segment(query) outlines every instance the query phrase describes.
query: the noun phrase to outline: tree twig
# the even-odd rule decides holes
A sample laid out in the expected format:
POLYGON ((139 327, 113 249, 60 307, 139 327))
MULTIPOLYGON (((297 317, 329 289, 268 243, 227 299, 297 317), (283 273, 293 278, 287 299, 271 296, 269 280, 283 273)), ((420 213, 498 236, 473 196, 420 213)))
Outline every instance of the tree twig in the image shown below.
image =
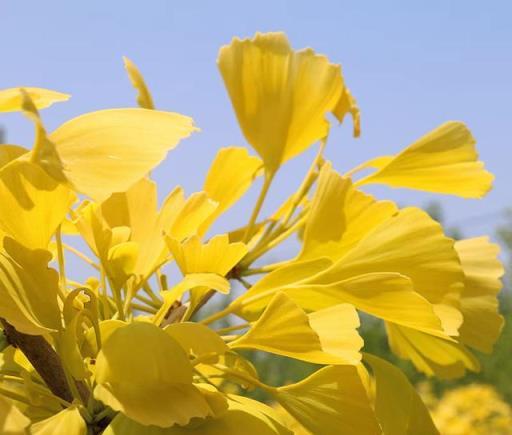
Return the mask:
MULTIPOLYGON (((7 341, 12 345, 20 349, 30 362, 53 394, 68 402, 73 402, 73 396, 69 387, 61 361, 58 355, 48 342, 41 336, 30 335, 22 333, 18 331, 4 319, 0 319, 7 341)), ((84 384, 80 382, 76 382, 78 390, 83 399, 88 400, 89 392, 84 384)))

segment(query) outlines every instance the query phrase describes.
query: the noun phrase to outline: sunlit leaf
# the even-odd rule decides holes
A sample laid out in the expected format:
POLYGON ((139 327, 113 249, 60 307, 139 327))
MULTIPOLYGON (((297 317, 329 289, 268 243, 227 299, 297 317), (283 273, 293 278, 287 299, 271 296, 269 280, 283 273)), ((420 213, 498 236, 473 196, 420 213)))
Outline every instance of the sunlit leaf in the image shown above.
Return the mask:
POLYGON ((263 163, 258 157, 249 155, 248 151, 244 148, 240 147, 228 147, 220 149, 211 165, 206 177, 203 188, 209 198, 217 202, 218 206, 215 211, 206 221, 201 227, 200 233, 204 234, 212 223, 223 213, 239 200, 248 189, 258 174, 258 170, 262 167, 263 163))
POLYGON ((51 417, 45 420, 36 423, 31 426, 30 433, 33 435, 52 435, 61 433, 65 433, 71 435, 87 435, 88 431, 86 423, 77 408, 73 406, 74 407, 67 408, 51 417))
POLYGON ((155 109, 152 97, 150 92, 141 73, 135 64, 131 60, 126 57, 123 57, 124 65, 132 85, 138 92, 137 99, 137 103, 141 108, 150 109, 155 109))
POLYGON ((369 364, 372 370, 376 389, 375 404, 375 411, 378 421, 382 428, 384 435, 435 435, 439 433, 435 427, 428 410, 421 400, 418 394, 407 378, 400 370, 384 360, 369 354, 365 354, 365 362, 369 364))
POLYGON ((6 234, 14 238, 20 243, 29 248, 36 249, 36 248, 47 249, 50 239, 64 219, 74 199, 74 195, 70 189, 54 180, 40 167, 27 161, 14 161, 0 169, 0 199, 2 206, 0 213, 0 229, 6 234))
POLYGON ((108 109, 82 115, 63 124, 48 136, 61 165, 53 161, 40 161, 41 165, 53 175, 63 177, 78 191, 98 200, 106 199, 111 193, 124 191, 145 175, 164 159, 168 151, 172 150, 183 139, 189 136, 195 130, 191 118, 179 114, 146 109, 108 109))
POLYGON ((460 258, 465 275, 464 288, 461 298, 461 311, 464 317, 464 321, 459 331, 461 342, 480 351, 490 353, 501 332, 504 322, 503 316, 499 314, 497 294, 502 287, 501 278, 504 272, 503 267, 498 259, 499 249, 497 245, 490 243, 486 237, 472 238, 455 242, 455 247, 460 258))
POLYGON ((479 198, 485 195, 491 188, 494 176, 484 169, 484 164, 478 160, 478 155, 475 148, 476 142, 471 133, 463 123, 451 121, 444 124, 422 137, 395 156, 385 157, 369 162, 368 166, 374 167, 378 170, 362 180, 360 184, 378 183, 385 184, 395 187, 404 187, 432 192, 450 194, 468 198, 479 198))
POLYGON ((97 385, 94 391, 95 397, 114 409, 122 412, 130 418, 144 425, 155 425, 161 427, 169 427, 175 424, 187 425, 193 417, 203 418, 214 413, 198 389, 192 385, 192 369, 187 354, 171 336, 152 324, 143 322, 135 322, 113 332, 98 354, 96 362, 96 379, 97 385))
POLYGON ((347 434, 376 435, 381 433, 380 429, 365 389, 359 377, 357 368, 353 366, 329 366, 319 370, 299 383, 277 388, 276 398, 282 406, 306 428, 316 435, 347 434))
POLYGON ((443 337, 431 335, 426 333, 390 323, 386 325, 388 333, 389 343, 393 352, 402 358, 410 360, 418 370, 430 376, 436 376, 447 379, 456 378, 464 375, 467 369, 477 373, 480 369, 480 365, 477 359, 465 347, 454 339, 447 336, 443 337))
MULTIPOLYGON (((23 87, 23 88, 33 101, 38 110, 48 107, 57 102, 67 101, 70 97, 70 95, 47 89, 34 87, 23 87)), ((20 111, 22 110, 23 98, 20 89, 22 88, 10 88, 6 89, 0 90, 0 112, 7 112, 20 111)))
MULTIPOLYGON (((329 344, 334 344, 332 337, 337 333, 324 327, 322 320, 318 320, 318 314, 316 323, 318 331, 313 328, 306 313, 284 293, 276 293, 261 316, 246 333, 230 344, 233 349, 242 348, 256 349, 318 364, 340 364, 347 363, 351 360, 345 357, 352 352, 357 353, 363 342, 359 341, 338 344, 356 344, 352 347, 331 348, 333 354, 322 348, 321 338, 317 332, 325 332, 331 337, 324 337, 329 344)), ((330 326, 335 327, 334 322, 330 326)))
POLYGON ((241 427, 244 434, 251 435, 292 435, 292 432, 288 430, 280 420, 279 416, 269 407, 259 402, 241 396, 229 395, 229 410, 219 418, 206 420, 202 423, 197 423, 191 427, 174 427, 164 429, 152 426, 143 426, 119 414, 105 431, 103 435, 223 435, 240 433, 241 427))
POLYGON ((242 130, 247 140, 261 156, 268 171, 273 172, 283 163, 304 151, 315 142, 328 135, 329 125, 325 117, 327 113, 333 110, 340 97, 343 84, 339 65, 331 64, 326 57, 317 54, 311 49, 293 51, 284 33, 257 33, 253 39, 233 39, 231 44, 221 48, 218 59, 218 65, 242 130))
POLYGON ((11 401, 5 398, 0 395, 0 432, 7 435, 26 435, 28 426, 30 425, 30 420, 24 415, 21 412, 11 401))
POLYGON ((4 318, 18 330, 28 334, 39 335, 61 329, 61 317, 57 300, 58 288, 58 273, 53 269, 47 268, 52 256, 47 250, 29 250, 10 238, 5 238, 3 243, 5 251, 0 253, 0 317, 4 318))

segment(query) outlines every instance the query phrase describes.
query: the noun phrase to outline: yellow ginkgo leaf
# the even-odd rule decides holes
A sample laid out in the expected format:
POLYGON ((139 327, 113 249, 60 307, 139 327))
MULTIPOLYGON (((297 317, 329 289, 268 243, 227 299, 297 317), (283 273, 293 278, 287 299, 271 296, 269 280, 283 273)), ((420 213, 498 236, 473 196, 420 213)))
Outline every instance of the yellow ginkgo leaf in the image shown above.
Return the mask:
POLYGON ((223 355, 230 349, 218 334, 206 326, 197 323, 187 322, 170 324, 163 329, 168 334, 190 355, 196 358, 202 358, 212 356, 212 360, 215 362, 219 356, 223 355))
POLYGON ((85 194, 96 200, 103 200, 115 192, 123 192, 144 176, 164 159, 168 151, 173 149, 182 140, 196 130, 191 118, 175 113, 144 109, 108 109, 82 115, 63 124, 47 137, 54 148, 51 152, 58 158, 38 161, 52 175, 66 179, 77 191, 85 194))
POLYGON ((80 205, 78 210, 72 212, 76 215, 74 223, 80 234, 87 243, 89 247, 106 267, 108 264, 108 256, 109 250, 117 244, 128 242, 130 235, 130 228, 125 226, 118 226, 110 228, 102 217, 101 210, 98 204, 88 201, 80 205))
POLYGON ((304 233, 302 250, 298 258, 305 259, 320 257, 328 257, 332 259, 338 259, 344 255, 377 226, 398 212, 397 206, 392 201, 376 201, 373 197, 355 189, 350 179, 342 176, 332 169, 332 165, 328 161, 322 167, 318 182, 318 186, 310 207, 304 233))
POLYGON ((421 400, 415 389, 409 382, 407 378, 400 370, 389 363, 372 355, 365 354, 364 359, 371 368, 375 385, 375 413, 382 430, 383 435, 438 435, 439 433, 434 424, 428 410, 421 400))
POLYGON ((284 33, 276 33, 257 33, 253 39, 233 39, 231 44, 221 48, 218 57, 218 65, 242 130, 247 140, 261 156, 269 173, 275 172, 281 164, 304 151, 315 142, 327 136, 329 128, 325 115, 334 109, 341 95, 343 84, 339 65, 331 64, 325 56, 319 55, 310 49, 293 51, 284 33))
POLYGON ((135 64, 131 60, 126 57, 123 57, 124 66, 126 70, 129 77, 131 83, 138 93, 137 97, 137 101, 138 105, 142 108, 149 109, 155 109, 152 97, 150 92, 141 73, 135 64))
POLYGON ((338 356, 351 364, 357 363, 361 358, 360 350, 363 346, 364 342, 357 330, 360 325, 359 317, 353 305, 349 304, 340 304, 317 311, 308 314, 309 322, 311 326, 319 336, 322 349, 329 354, 338 356))
POLYGON ((184 275, 191 273, 215 273, 224 277, 247 253, 247 248, 245 244, 240 242, 230 243, 228 234, 216 235, 206 243, 203 244, 197 236, 192 237, 182 243, 176 239, 168 236, 166 240, 170 250, 179 268, 184 275))
POLYGON ((90 247, 102 260, 106 262, 108 251, 115 245, 113 232, 119 232, 121 228, 125 229, 125 238, 118 239, 117 243, 130 242, 137 244, 137 253, 132 271, 135 278, 129 284, 136 288, 162 264, 166 261, 169 253, 164 240, 164 233, 168 233, 181 240, 197 234, 201 225, 215 211, 216 205, 203 191, 186 198, 180 186, 176 188, 166 197, 159 211, 156 183, 144 177, 125 192, 115 193, 99 204, 93 203, 84 204, 75 211, 75 225, 90 247))
POLYGON ((5 398, 0 395, 0 433, 8 435, 26 435, 30 421, 13 403, 13 402, 5 398))
POLYGON ((434 305, 434 310, 443 316, 443 326, 449 335, 457 335, 457 330, 462 323, 462 315, 459 310, 460 304, 459 299, 463 286, 464 275, 454 245, 454 241, 444 235, 442 227, 419 208, 406 208, 382 222, 365 236, 330 269, 322 277, 321 282, 336 281, 372 272, 397 272, 411 279, 415 290, 434 305))
POLYGON ((0 169, 0 199, 2 206, 0 213, 0 229, 6 234, 14 238, 20 243, 29 248, 36 249, 36 248, 47 249, 50 239, 64 219, 75 197, 72 191, 67 187, 57 182, 38 166, 27 161, 15 160, 0 169))
POLYGON ((285 291, 286 287, 296 287, 308 282, 311 277, 324 271, 332 266, 332 262, 326 258, 320 258, 318 259, 292 262, 266 275, 252 286, 249 290, 237 298, 232 304, 236 304, 237 307, 236 312, 243 317, 250 320, 256 320, 257 318, 265 308, 270 299, 279 291, 285 291))
POLYGON ((486 171, 482 162, 478 161, 478 155, 475 148, 476 142, 471 133, 463 123, 451 121, 444 124, 430 132, 395 156, 380 158, 368 163, 368 167, 374 167, 378 170, 363 179, 357 184, 379 183, 395 187, 404 187, 438 193, 450 194, 467 198, 479 198, 485 195, 492 187, 493 175, 486 171))
POLYGON ((382 434, 371 406, 367 393, 359 376, 357 368, 353 366, 329 366, 319 370, 299 383, 278 388, 276 392, 276 398, 281 405, 285 409, 306 428, 313 434, 320 435, 346 434, 375 435, 382 434))
POLYGON ((52 257, 49 251, 41 250, 29 250, 11 238, 5 237, 3 243, 5 251, 0 253, 0 317, 4 318, 19 331, 25 333, 33 335, 40 335, 61 329, 61 315, 57 300, 59 280, 57 272, 53 269, 48 268, 48 263, 52 257))
POLYGON ((138 244, 131 241, 129 241, 113 245, 113 247, 109 249, 107 257, 107 272, 117 290, 121 289, 130 277, 134 273, 139 250, 138 244))
POLYGON ((183 240, 188 237, 198 234, 200 228, 214 213, 218 206, 218 203, 210 199, 205 192, 196 192, 189 197, 183 204, 166 233, 177 240, 183 240))
MULTIPOLYGON (((311 278, 289 283, 279 281, 273 274, 283 276, 286 272, 278 269, 257 283, 249 290, 233 302, 237 313, 245 318, 251 319, 264 309, 271 297, 278 291, 283 292, 304 309, 311 311, 319 310, 337 305, 341 303, 350 303, 360 310, 368 313, 374 316, 435 334, 443 334, 441 322, 434 312, 434 306, 423 297, 414 291, 411 280, 407 277, 396 273, 385 272, 371 273, 359 275, 339 281, 328 282, 333 276, 329 276, 329 268, 326 272, 318 273, 311 278)), ((283 267, 289 270, 291 275, 298 265, 307 265, 308 262, 300 262, 283 267)), ((313 265, 317 261, 309 263, 313 265)))
POLYGON ((153 425, 161 427, 169 427, 175 424, 187 425, 193 417, 203 418, 214 413, 201 393, 192 383, 192 368, 188 356, 181 346, 168 334, 153 324, 144 322, 134 322, 113 332, 103 346, 97 357, 96 364, 96 387, 93 395, 107 405, 143 425, 153 425))
POLYGON ((48 107, 57 102, 67 101, 70 97, 70 95, 42 88, 32 87, 25 87, 21 88, 12 88, 0 90, 0 112, 7 112, 20 111, 22 110, 23 100, 21 89, 23 89, 30 97, 33 101, 37 109, 42 109, 48 107))
POLYGON ((132 285, 138 286, 139 282, 147 278, 165 258, 167 251, 164 240, 163 233, 167 231, 185 202, 183 192, 180 188, 174 189, 164 202, 160 210, 158 210, 158 200, 156 183, 148 178, 142 178, 125 192, 113 194, 99 205, 99 211, 101 218, 109 228, 124 227, 129 228, 130 233, 129 241, 137 244, 137 253, 132 271, 136 278, 132 285))
MULTIPOLYGON (((81 344, 81 351, 82 355, 87 356, 91 358, 95 358, 98 352, 97 339, 93 328, 89 328, 85 333, 83 342, 81 344)), ((101 339, 104 343, 110 336, 114 331, 126 325, 126 323, 122 321, 113 319, 110 319, 99 322, 99 326, 101 339)))
POLYGON ((432 335, 388 322, 386 325, 388 336, 390 346, 393 352, 402 358, 410 360, 418 370, 430 376, 436 375, 441 378, 447 379, 459 377, 465 374, 466 369, 476 372, 480 371, 480 365, 478 361, 464 346, 448 336, 444 337, 432 335))
MULTIPOLYGON (((352 361, 344 357, 343 351, 357 353, 362 344, 361 342, 355 343, 358 347, 334 349, 332 354, 322 348, 322 343, 318 333, 311 325, 305 312, 284 293, 277 293, 272 299, 263 313, 247 332, 237 339, 229 344, 232 349, 245 348, 256 349, 305 361, 320 364, 345 364, 352 361)), ((333 344, 332 337, 337 331, 326 331, 330 336, 325 339, 328 344, 333 344)), ((315 321, 319 332, 326 332, 321 321, 315 321)), ((353 361, 353 355, 350 356, 353 361)))
MULTIPOLYGON (((167 245, 183 275, 193 273, 213 273, 224 277, 247 253, 247 248, 245 244, 241 242, 229 243, 229 235, 223 234, 215 236, 206 243, 202 244, 198 236, 191 237, 181 244, 178 239, 170 237, 166 238, 167 245)), ((189 308, 185 317, 187 318, 193 313, 204 297, 211 289, 207 287, 192 289, 189 308)))
POLYGON ((143 426, 129 419, 120 413, 105 430, 104 435, 238 435, 242 432, 246 435, 292 435, 291 431, 287 429, 279 416, 269 407, 257 401, 244 397, 233 395, 228 395, 228 411, 218 418, 208 419, 203 422, 196 422, 188 427, 175 426, 170 428, 160 428, 153 426, 143 426))
POLYGON ((360 110, 355 99, 348 88, 344 87, 341 95, 338 102, 332 112, 341 124, 343 122, 346 115, 349 114, 352 116, 353 122, 353 137, 359 137, 361 132, 360 110))
POLYGON ((253 391, 255 387, 253 382, 259 380, 259 378, 257 370, 250 360, 246 358, 234 351, 229 351, 219 357, 219 366, 230 369, 227 371, 222 370, 218 365, 202 364, 195 366, 195 369, 211 383, 219 387, 225 382, 231 382, 240 386, 247 391, 253 391))
MULTIPOLYGON (((161 291, 164 302, 153 318, 153 324, 160 325, 169 314, 169 310, 176 301, 180 300, 186 291, 192 291, 195 289, 212 289, 224 294, 229 293, 230 285, 228 280, 218 274, 212 273, 191 273, 186 275, 177 285, 168 290, 161 291)), ((203 295, 205 290, 201 290, 203 295)))
POLYGON ((464 317, 464 321, 459 331, 461 342, 480 351, 490 353, 501 332, 504 322, 503 316, 499 314, 497 295, 503 285, 500 279, 504 272, 503 266, 498 259, 499 246, 490 242, 485 236, 476 238, 457 241, 454 246, 460 258, 465 275, 464 288, 461 297, 461 311, 464 317))
POLYGON ((88 433, 87 425, 76 406, 72 406, 63 410, 62 411, 47 419, 36 423, 31 426, 30 433, 33 435, 52 435, 56 434, 83 435, 87 435, 88 433))
POLYGON ((23 147, 17 145, 7 144, 0 144, 0 168, 4 167, 5 165, 29 152, 29 150, 23 147))
POLYGON ((234 204, 247 191, 258 174, 258 170, 264 165, 258 157, 249 155, 248 151, 244 148, 240 147, 228 147, 220 149, 210 167, 204 183, 203 189, 210 198, 219 204, 215 211, 206 221, 201 227, 200 233, 204 234, 215 220, 219 216, 234 204))

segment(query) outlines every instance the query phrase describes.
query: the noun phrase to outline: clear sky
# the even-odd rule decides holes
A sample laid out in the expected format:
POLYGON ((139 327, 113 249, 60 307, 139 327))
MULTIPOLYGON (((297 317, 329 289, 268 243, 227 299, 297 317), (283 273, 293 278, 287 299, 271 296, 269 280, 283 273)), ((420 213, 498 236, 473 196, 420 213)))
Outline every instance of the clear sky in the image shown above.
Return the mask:
MULTIPOLYGON (((481 157, 496 176, 495 189, 481 201, 442 197, 449 223, 462 225, 468 236, 492 231, 501 209, 512 204, 512 145, 509 130, 512 124, 512 2, 507 0, 486 2, 469 0, 389 1, 224 1, 120 0, 56 1, 0 0, 2 38, 0 42, 1 53, 0 88, 15 86, 41 86, 72 93, 72 100, 44 111, 44 118, 50 130, 66 119, 84 112, 109 107, 134 105, 134 93, 124 73, 121 56, 126 55, 135 61, 143 72, 159 107, 193 116, 202 132, 180 146, 155 173, 163 197, 176 183, 184 185, 188 192, 200 189, 204 172, 219 146, 245 145, 215 64, 218 48, 235 36, 248 37, 258 31, 285 30, 295 48, 310 46, 342 64, 346 80, 362 110, 363 133, 360 140, 352 140, 349 126, 336 127, 330 139, 328 155, 338 169, 344 170, 370 157, 395 152, 446 120, 464 120, 477 138, 481 157)), ((286 166, 273 191, 274 200, 269 202, 267 210, 292 191, 312 154, 308 153, 286 166)), ((33 137, 29 123, 16 113, 0 117, 10 143, 29 145, 33 137)), ((403 204, 423 204, 436 196, 379 188, 371 191, 381 197, 391 197, 403 204)), ((232 225, 257 192, 250 192, 249 197, 225 221, 232 225)))

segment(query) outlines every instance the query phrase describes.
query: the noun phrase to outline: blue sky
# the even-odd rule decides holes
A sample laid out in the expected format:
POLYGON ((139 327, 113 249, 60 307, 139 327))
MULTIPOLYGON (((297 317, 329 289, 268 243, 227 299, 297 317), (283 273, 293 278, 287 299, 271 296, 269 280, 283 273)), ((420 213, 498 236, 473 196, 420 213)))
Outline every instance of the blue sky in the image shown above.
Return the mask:
MULTIPOLYGON (((327 154, 337 169, 344 170, 372 156, 393 153, 444 121, 453 119, 466 121, 476 137, 481 157, 496 176, 495 189, 481 201, 441 197, 449 223, 462 225, 468 236, 492 232, 500 210, 512 204, 512 145, 508 132, 512 119, 510 104, 512 100, 512 1, 450 1, 446 0, 412 1, 194 1, 181 2, 157 0, 143 2, 130 0, 48 1, 2 0, 0 6, 2 21, 0 88, 15 86, 41 86, 72 93, 72 100, 44 111, 44 119, 50 130, 65 120, 84 112, 109 107, 132 106, 134 95, 122 67, 122 55, 126 55, 138 64, 152 90, 158 107, 191 115, 203 131, 182 144, 155 173, 162 196, 176 184, 183 184, 188 192, 200 189, 204 173, 219 146, 245 145, 215 64, 218 48, 235 36, 251 36, 256 31, 285 30, 295 48, 310 46, 342 64, 346 80, 362 110, 363 136, 353 141, 349 125, 333 129, 327 154)), ((269 210, 298 185, 312 152, 287 164, 277 182, 265 210, 269 210)), ((9 142, 30 145, 32 138, 31 125, 18 114, 10 114, 0 118, 9 142)), ((403 205, 424 203, 437 196, 375 187, 371 193, 398 200, 403 205)), ((240 222, 240 216, 257 193, 253 191, 225 220, 226 227, 240 222)))

